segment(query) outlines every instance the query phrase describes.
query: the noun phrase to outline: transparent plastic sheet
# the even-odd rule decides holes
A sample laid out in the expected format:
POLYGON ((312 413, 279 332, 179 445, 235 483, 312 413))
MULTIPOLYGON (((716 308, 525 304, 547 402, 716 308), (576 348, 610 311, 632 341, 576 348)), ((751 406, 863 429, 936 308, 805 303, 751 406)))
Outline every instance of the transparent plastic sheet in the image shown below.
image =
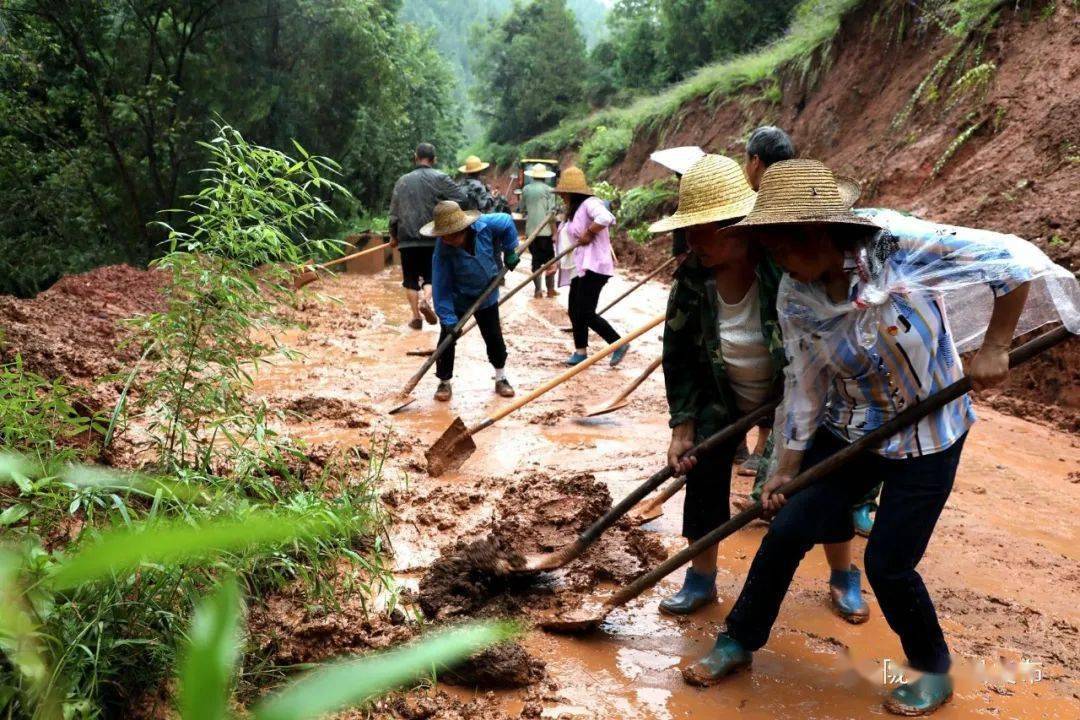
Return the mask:
MULTIPOLYGON (((785 376, 785 393, 773 427, 786 438, 773 446, 804 447, 815 428, 824 420, 843 427, 849 441, 879 425, 904 408, 963 375, 959 354, 980 347, 997 296, 1030 281, 1029 295, 1014 335, 1018 336, 1054 322, 1062 322, 1072 333, 1080 333, 1080 284, 1070 271, 1054 263, 1034 245, 1013 235, 933 223, 891 210, 865 209, 855 212, 881 226, 883 231, 848 254, 847 266, 852 272, 851 300, 833 304, 820 285, 801 283, 786 275, 781 284, 778 306, 789 363, 785 376), (937 312, 946 319, 947 333, 933 331, 937 312), (866 388, 878 382, 881 391, 868 399, 866 388), (905 376, 921 380, 909 384, 905 376)), ((913 430, 912 445, 920 451, 934 451, 945 431, 929 422, 913 430)), ((883 448, 882 454, 903 456, 901 446, 883 448)), ((958 415, 954 423, 968 422, 958 415)))

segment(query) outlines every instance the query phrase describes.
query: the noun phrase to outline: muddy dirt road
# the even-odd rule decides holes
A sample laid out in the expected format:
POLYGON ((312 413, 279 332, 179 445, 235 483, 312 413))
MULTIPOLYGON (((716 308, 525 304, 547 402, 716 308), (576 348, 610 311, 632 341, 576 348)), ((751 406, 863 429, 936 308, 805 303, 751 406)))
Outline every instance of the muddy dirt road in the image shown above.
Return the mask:
MULTIPOLYGON (((428 573, 441 552, 467 570, 468 543, 486 538, 530 552, 555 548, 661 465, 668 438, 661 372, 650 378, 619 413, 583 422, 577 419, 583 407, 606 400, 660 353, 659 330, 638 341, 617 370, 602 363, 477 436, 478 451, 461 470, 433 480, 425 474, 423 452, 458 414, 470 424, 500 405, 478 332, 460 342, 453 400, 448 406, 433 402, 434 373, 419 384, 417 403, 394 418, 376 412, 378 401, 396 391, 422 361, 404 353, 436 344, 436 330, 410 331, 394 267, 376 276, 341 275, 316 286, 328 298, 307 300, 301 314, 308 326, 282 339, 307 356, 262 367, 256 390, 274 405, 310 416, 291 421, 287 430, 325 454, 348 446, 375 452, 386 443, 383 496, 395 520, 391 532, 394 571, 407 601, 439 619, 510 613, 528 618, 551 607, 579 602, 590 593, 603 594, 677 547, 681 494, 667 503, 665 517, 640 530, 619 525, 583 559, 534 583, 493 583, 478 575, 460 582, 428 573)), ((881 715, 882 662, 903 656, 867 588, 872 618, 862 626, 849 626, 828 612, 824 556, 814 550, 800 569, 768 647, 756 655, 753 671, 706 691, 684 685, 678 668, 706 651, 737 591, 765 528, 748 527, 720 546, 720 605, 683 621, 658 615, 656 604, 682 577, 673 577, 608 619, 599 632, 584 638, 559 637, 534 630, 504 660, 514 667, 494 680, 516 688, 487 690, 493 679, 484 673, 383 705, 375 711, 379 717, 456 718, 539 717, 672 719, 718 717, 862 718, 881 715)), ((972 433, 954 492, 921 568, 939 608, 958 667, 958 695, 937 717, 1080 718, 1080 492, 1080 438, 980 407, 981 421, 972 433), (1036 662, 1038 682, 978 677, 978 663, 1003 658, 1036 662)), ((521 393, 559 372, 572 347, 565 326, 565 298, 534 300, 530 288, 513 299, 502 316, 509 349, 508 378, 521 393)), ((652 281, 608 314, 619 330, 630 330, 663 308, 667 286, 652 281)), ((340 629, 313 636, 310 642, 335 645, 334 633, 365 633, 365 629, 340 629)), ((618 279, 605 288, 604 298, 613 298, 628 282, 618 279)), ((747 492, 748 480, 738 477, 735 492, 747 492)))

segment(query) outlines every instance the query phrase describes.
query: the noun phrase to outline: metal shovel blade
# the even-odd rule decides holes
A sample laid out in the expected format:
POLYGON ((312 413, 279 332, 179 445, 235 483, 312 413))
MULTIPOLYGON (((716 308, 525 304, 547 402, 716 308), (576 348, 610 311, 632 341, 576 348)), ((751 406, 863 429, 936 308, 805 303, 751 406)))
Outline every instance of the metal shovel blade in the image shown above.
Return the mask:
POLYGON ((425 455, 427 462, 429 476, 438 477, 448 471, 452 471, 461 467, 477 448, 471 434, 459 416, 454 421, 428 450, 425 455))
POLYGON ((587 547, 578 540, 553 552, 533 554, 528 554, 524 556, 525 561, 522 565, 511 569, 512 574, 526 575, 560 568, 581 555, 587 547))
POLYGON ((568 609, 540 619, 537 623, 543 629, 562 634, 581 634, 592 630, 598 627, 604 619, 609 611, 606 605, 587 605, 568 609))
POLYGON ((416 401, 416 397, 411 394, 407 396, 400 396, 390 401, 391 404, 384 410, 388 414, 395 414, 403 410, 416 401))
POLYGON ((587 411, 584 417, 597 417, 617 411, 625 407, 630 403, 627 399, 616 403, 591 409, 587 411))
POLYGON ((658 519, 664 515, 663 505, 663 501, 658 502, 659 498, 651 500, 643 501, 630 510, 626 515, 630 520, 637 525, 643 525, 654 520, 658 519))

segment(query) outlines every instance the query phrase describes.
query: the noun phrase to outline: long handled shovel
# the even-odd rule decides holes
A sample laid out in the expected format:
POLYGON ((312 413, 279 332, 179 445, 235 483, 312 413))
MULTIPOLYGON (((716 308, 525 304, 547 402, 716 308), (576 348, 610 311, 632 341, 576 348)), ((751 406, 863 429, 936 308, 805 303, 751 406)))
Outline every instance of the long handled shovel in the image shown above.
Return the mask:
MULTIPOLYGON (((517 573, 530 573, 556 569, 565 565, 580 556, 609 528, 651 492, 672 477, 674 471, 669 464, 655 473, 615 505, 604 515, 583 531, 574 542, 552 553, 527 556, 524 566, 511 570, 517 573)), ((777 401, 772 401, 761 406, 706 439, 688 451, 685 456, 703 456, 735 438, 744 435, 749 429, 768 416, 776 409, 777 401)))
MULTIPOLYGON (((678 256, 673 256, 654 269, 619 296, 605 306, 604 308, 597 311, 597 315, 602 315, 650 280, 672 265, 679 259, 678 256)), ((562 332, 572 332, 572 328, 563 327, 562 332)))
POLYGON ((306 266, 304 271, 294 276, 293 281, 293 285, 294 289, 299 289, 313 282, 319 278, 318 271, 325 270, 329 268, 346 262, 390 247, 389 243, 381 243, 370 248, 324 263, 312 266, 306 266))
MULTIPOLYGON (((564 614, 541 621, 540 626, 553 631, 570 633, 587 631, 598 626, 610 612, 632 600, 709 547, 729 536, 763 514, 762 505, 758 502, 671 557, 612 596, 598 606, 577 608, 564 614)), ((785 496, 789 497, 824 479, 859 453, 879 445, 893 435, 971 390, 971 381, 967 376, 922 401, 904 410, 891 420, 821 462, 802 472, 777 491, 785 496)), ((1069 329, 1062 327, 1043 334, 1010 352, 1010 367, 1020 364, 1070 337, 1069 329)))
MULTIPOLYGON (((438 345, 434 351, 405 385, 388 411, 389 414, 395 414, 414 402, 416 398, 411 395, 412 391, 431 367, 453 342, 465 332, 463 328, 487 298, 499 287, 502 280, 510 271, 509 267, 504 266, 501 270, 472 305, 458 320, 451 333, 438 345)), ((527 245, 531 243, 544 225, 542 223, 523 244, 527 245)), ((550 222, 551 214, 546 222, 550 222)))
POLYGON ((492 416, 471 427, 467 427, 459 416, 426 452, 429 476, 437 477, 449 470, 457 470, 476 450, 474 435, 573 377, 664 321, 665 315, 661 314, 577 365, 572 367, 520 398, 500 409, 492 416))
POLYGON ((648 501, 644 501, 630 510, 627 515, 636 525, 642 525, 657 519, 663 516, 663 505, 683 488, 687 482, 687 478, 684 474, 668 485, 655 497, 648 501))
POLYGON ((586 412, 585 417, 595 417, 607 414, 618 410, 624 407, 628 404, 628 398, 662 363, 662 357, 659 357, 649 364, 642 373, 624 388, 618 396, 608 402, 590 409, 586 412))

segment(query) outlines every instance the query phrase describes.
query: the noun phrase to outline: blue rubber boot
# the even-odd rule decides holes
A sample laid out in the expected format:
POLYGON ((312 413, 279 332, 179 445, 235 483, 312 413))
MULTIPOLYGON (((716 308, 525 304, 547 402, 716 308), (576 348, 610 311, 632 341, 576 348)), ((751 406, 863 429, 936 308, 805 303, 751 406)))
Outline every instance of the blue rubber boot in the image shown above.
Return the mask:
POLYGON ((845 620, 853 624, 865 623, 869 616, 869 609, 861 593, 861 573, 853 564, 847 571, 832 570, 829 583, 832 607, 835 613, 845 620))
POLYGON ((574 352, 568 359, 565 364, 569 366, 575 366, 580 363, 587 359, 586 355, 580 353, 574 352))
POLYGON ((674 615, 687 615, 706 605, 715 601, 717 597, 717 592, 715 584, 716 572, 707 575, 701 574, 688 567, 683 587, 676 594, 661 601, 659 607, 661 612, 674 615))
POLYGON ((752 654, 744 648, 739 642, 724 634, 719 634, 714 648, 710 653, 693 664, 683 669, 682 673, 685 681, 689 684, 699 686, 709 686, 717 683, 724 678, 750 666, 752 659, 752 654))
POLYGON ((612 354, 609 362, 611 367, 617 366, 623 359, 629 350, 631 345, 628 343, 615 350, 612 354))
POLYGON ((911 717, 928 715, 934 712, 950 700, 953 695, 953 685, 951 677, 945 673, 925 673, 919 679, 899 686, 890 693, 884 704, 885 709, 894 714, 911 717))
POLYGON ((868 503, 857 506, 853 511, 853 522, 856 534, 868 538, 873 527, 874 521, 872 514, 875 508, 873 504, 868 503))

